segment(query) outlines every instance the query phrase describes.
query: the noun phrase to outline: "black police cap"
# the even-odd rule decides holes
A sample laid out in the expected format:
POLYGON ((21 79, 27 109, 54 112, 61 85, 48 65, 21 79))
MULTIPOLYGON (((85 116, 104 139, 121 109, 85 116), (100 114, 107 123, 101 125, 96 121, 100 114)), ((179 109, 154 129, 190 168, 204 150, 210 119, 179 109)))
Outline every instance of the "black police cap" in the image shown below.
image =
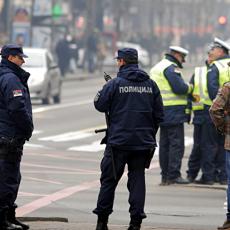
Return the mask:
POLYGON ((22 47, 16 44, 6 44, 8 45, 4 45, 1 50, 1 53, 0 53, 2 57, 6 57, 10 55, 16 55, 20 56, 24 58, 25 58, 29 57, 23 53, 23 51, 22 47))
POLYGON ((138 58, 138 53, 136 49, 132 48, 121 48, 123 49, 119 49, 117 53, 116 59, 121 59, 121 58, 129 60, 136 60, 137 62, 138 58))

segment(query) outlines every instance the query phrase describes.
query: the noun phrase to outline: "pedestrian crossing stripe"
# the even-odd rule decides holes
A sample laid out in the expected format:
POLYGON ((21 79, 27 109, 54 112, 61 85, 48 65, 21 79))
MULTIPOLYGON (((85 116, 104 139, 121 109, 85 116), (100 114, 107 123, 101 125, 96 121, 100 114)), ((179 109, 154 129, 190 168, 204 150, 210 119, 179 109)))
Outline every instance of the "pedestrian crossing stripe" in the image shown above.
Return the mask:
POLYGON ((60 142, 64 142, 69 141, 78 140, 90 137, 94 135, 93 133, 87 132, 78 131, 74 132, 70 132, 57 135, 45 137, 40 138, 37 140, 43 141, 47 141, 60 142))
POLYGON ((88 145, 86 145, 76 146, 68 148, 69 151, 81 151, 92 152, 96 152, 103 151, 105 149, 105 145, 101 145, 100 142, 101 141, 96 141, 88 145))

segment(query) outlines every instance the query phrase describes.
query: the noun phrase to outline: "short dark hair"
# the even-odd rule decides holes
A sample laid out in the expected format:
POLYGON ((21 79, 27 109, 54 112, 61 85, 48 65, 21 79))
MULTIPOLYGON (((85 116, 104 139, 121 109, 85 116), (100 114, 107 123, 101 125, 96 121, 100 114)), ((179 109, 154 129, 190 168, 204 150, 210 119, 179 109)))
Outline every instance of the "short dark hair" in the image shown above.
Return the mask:
POLYGON ((123 58, 123 59, 126 63, 127 64, 138 64, 138 59, 134 58, 123 58))

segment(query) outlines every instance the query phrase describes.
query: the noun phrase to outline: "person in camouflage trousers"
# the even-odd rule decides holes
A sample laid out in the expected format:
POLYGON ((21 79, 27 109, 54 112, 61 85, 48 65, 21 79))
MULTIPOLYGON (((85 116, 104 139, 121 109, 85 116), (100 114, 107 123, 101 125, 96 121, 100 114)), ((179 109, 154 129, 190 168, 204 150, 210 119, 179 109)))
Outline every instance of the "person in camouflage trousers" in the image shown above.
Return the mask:
POLYGON ((224 226, 218 227, 219 230, 221 229, 230 230, 230 82, 226 82, 223 86, 219 91, 210 109, 210 115, 218 131, 223 135, 225 135, 225 141, 226 161, 226 170, 228 179, 227 200, 227 207, 226 220, 223 225, 224 226))

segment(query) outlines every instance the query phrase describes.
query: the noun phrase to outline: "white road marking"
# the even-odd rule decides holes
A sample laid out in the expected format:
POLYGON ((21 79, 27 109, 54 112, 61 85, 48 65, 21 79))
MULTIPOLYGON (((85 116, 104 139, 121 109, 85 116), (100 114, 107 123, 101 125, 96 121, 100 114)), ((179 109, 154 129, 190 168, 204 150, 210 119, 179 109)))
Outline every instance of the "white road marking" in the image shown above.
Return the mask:
POLYGON ((33 177, 28 177, 24 176, 23 178, 29 180, 35 181, 48 183, 53 184, 59 184, 57 185, 63 184, 63 183, 55 181, 41 179, 33 177))
POLYGON ((25 145, 25 148, 43 148, 48 149, 50 148, 43 145, 34 144, 30 143, 25 143, 24 147, 25 145))
MULTIPOLYGON (((105 145, 100 145, 100 141, 94 141, 96 142, 92 142, 92 143, 87 145, 73 146, 67 149, 69 151, 76 151, 93 152, 97 152, 101 151, 105 149, 105 145)), ((185 146, 189 146, 193 144, 193 138, 186 136, 185 137, 185 146)), ((159 147, 158 147, 157 147, 154 154, 155 157, 159 155, 159 147)), ((159 144, 157 145, 159 146, 159 144)))
POLYGON ((89 173, 98 173, 98 171, 92 170, 81 169, 75 168, 65 167, 61 167, 49 165, 35 164, 28 163, 24 162, 21 163, 21 164, 26 167, 32 167, 33 169, 38 168, 42 169, 41 172, 43 172, 43 170, 47 169, 58 170, 59 172, 68 171, 78 172, 89 173))
POLYGON ((34 130, 33 133, 33 135, 36 135, 42 133, 44 132, 40 130, 34 130))
POLYGON ((94 131, 96 130, 94 129, 100 129, 105 127, 103 126, 98 126, 94 127, 77 131, 74 131, 61 134, 46 137, 42 137, 37 140, 44 141, 62 142, 69 141, 83 139, 89 137, 90 137, 95 135, 94 131))
MULTIPOLYGON (((87 191, 96 187, 100 187, 100 183, 99 179, 94 181, 84 182, 84 183, 70 187, 65 188, 56 192, 35 200, 22 206, 17 209, 17 216, 23 216, 39 209, 47 206, 51 204, 56 201, 64 199, 77 193, 87 191)), ((154 162, 150 165, 150 169, 153 169, 159 167, 158 162, 154 162)), ((127 175, 127 171, 126 169, 126 173, 123 174, 122 179, 123 179, 128 176, 127 175)))
POLYGON ((68 148, 69 151, 78 151, 93 152, 97 152, 101 151, 105 149, 105 145, 101 145, 100 142, 101 141, 96 141, 90 144, 91 145, 86 145, 76 146, 68 148))
POLYGON ((40 197, 49 196, 46 194, 37 194, 33 193, 23 192, 19 191, 18 196, 21 197, 40 197))
POLYGON ((80 101, 72 103, 63 104, 57 105, 51 105, 43 107, 41 107, 33 109, 33 113, 36 114, 34 113, 39 113, 49 111, 61 109, 69 107, 77 106, 81 105, 92 104, 93 102, 93 100, 91 99, 87 99, 89 100, 80 101))
POLYGON ((77 185, 70 187, 65 188, 54 193, 50 194, 46 196, 33 201, 22 206, 17 209, 17 216, 23 216, 39 209, 43 207, 45 207, 51 204, 56 201, 63 199, 72 195, 76 193, 83 192, 91 189, 100 185, 100 181, 98 180, 94 180, 96 181, 85 182, 79 185, 77 185))
POLYGON ((70 132, 57 135, 45 137, 40 138, 37 140, 45 141, 62 142, 76 140, 78 140, 93 136, 94 135, 93 133, 89 133, 80 131, 75 131, 77 132, 70 132))

